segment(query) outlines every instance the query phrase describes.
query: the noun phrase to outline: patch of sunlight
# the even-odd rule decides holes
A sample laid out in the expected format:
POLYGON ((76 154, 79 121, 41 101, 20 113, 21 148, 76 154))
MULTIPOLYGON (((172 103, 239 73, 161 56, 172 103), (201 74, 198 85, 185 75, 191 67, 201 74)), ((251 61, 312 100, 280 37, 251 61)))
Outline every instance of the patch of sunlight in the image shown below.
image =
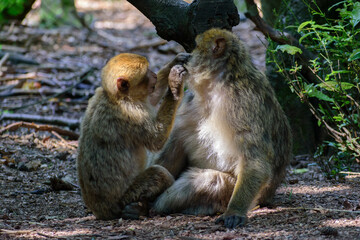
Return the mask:
POLYGON ((37 230, 36 232, 41 236, 45 236, 53 238, 59 238, 75 236, 81 236, 85 237, 87 235, 92 235, 94 230, 89 228, 78 228, 71 230, 64 230, 54 231, 54 229, 44 228, 46 229, 37 230))
POLYGON ((347 190, 351 188, 350 186, 339 185, 327 186, 322 186, 322 187, 314 185, 306 185, 296 186, 290 185, 292 186, 282 187, 284 188, 279 188, 278 192, 288 192, 289 189, 291 189, 292 194, 305 194, 303 193, 310 194, 317 194, 325 192, 336 192, 338 191, 347 190))
POLYGON ((104 10, 113 10, 117 8, 120 10, 123 6, 125 4, 130 4, 126 2, 128 1, 109 1, 91 0, 76 0, 75 2, 76 8, 81 10, 82 11, 92 11, 97 10, 95 11, 104 10))
POLYGON ((334 219, 330 219, 325 221, 323 221, 321 225, 328 227, 335 227, 333 228, 342 227, 340 228, 349 227, 360 227, 360 217, 358 214, 357 218, 353 219, 345 218, 334 219))
POLYGON ((148 25, 146 21, 142 21, 142 19, 140 19, 134 20, 136 19, 129 21, 128 20, 124 21, 96 21, 94 25, 95 28, 98 29, 112 29, 125 30, 129 30, 134 29, 140 26, 145 27, 149 27, 147 28, 153 27, 153 26, 149 20, 149 24, 148 25))

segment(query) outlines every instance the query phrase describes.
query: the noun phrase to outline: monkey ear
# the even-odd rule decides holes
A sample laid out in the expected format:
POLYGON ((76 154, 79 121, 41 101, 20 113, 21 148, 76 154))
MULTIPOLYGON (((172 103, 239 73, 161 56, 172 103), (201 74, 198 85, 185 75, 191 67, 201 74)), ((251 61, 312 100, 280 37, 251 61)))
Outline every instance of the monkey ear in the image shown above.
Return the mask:
POLYGON ((123 78, 118 78, 117 81, 117 87, 119 91, 123 92, 123 93, 128 91, 130 87, 129 81, 123 78))
POLYGON ((212 50, 213 54, 213 55, 215 58, 219 57, 224 53, 226 46, 226 42, 225 38, 221 37, 220 37, 216 39, 215 39, 212 50))

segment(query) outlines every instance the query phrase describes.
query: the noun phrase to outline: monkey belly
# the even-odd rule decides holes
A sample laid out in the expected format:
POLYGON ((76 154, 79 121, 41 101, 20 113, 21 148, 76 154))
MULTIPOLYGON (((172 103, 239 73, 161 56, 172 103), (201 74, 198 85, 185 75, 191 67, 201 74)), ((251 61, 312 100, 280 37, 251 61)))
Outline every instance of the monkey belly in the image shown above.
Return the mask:
POLYGON ((234 136, 227 124, 224 124, 225 121, 222 114, 214 111, 207 119, 201 120, 197 126, 196 133, 189 131, 186 140, 185 145, 189 158, 189 166, 205 169, 212 169, 224 172, 233 173, 241 161, 240 152, 233 140, 234 136))

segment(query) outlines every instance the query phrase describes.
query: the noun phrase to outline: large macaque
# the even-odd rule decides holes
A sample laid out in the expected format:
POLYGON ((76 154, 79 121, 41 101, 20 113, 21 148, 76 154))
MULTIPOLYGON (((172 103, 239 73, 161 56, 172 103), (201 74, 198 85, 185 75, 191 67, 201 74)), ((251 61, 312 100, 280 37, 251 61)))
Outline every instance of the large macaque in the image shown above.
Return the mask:
POLYGON ((285 175, 287 166, 291 158, 292 138, 290 127, 272 88, 265 75, 255 68, 242 42, 233 34, 225 30, 212 29, 196 37, 197 48, 191 53, 190 60, 184 65, 188 73, 184 78, 192 92, 186 95, 178 111, 174 128, 156 164, 164 166, 176 179, 173 185, 157 198, 153 209, 159 213, 171 213, 178 212, 190 214, 210 214, 223 213, 216 222, 224 222, 225 226, 229 228, 244 225, 248 211, 254 204, 258 203, 262 205, 270 203, 275 192, 285 175))
MULTIPOLYGON (((164 67, 160 72, 163 79, 158 80, 169 85, 157 115, 150 104, 151 94, 164 95, 154 88, 157 81, 156 75, 148 69, 148 63, 145 57, 133 54, 124 53, 113 57, 102 70, 102 86, 97 89, 95 95, 91 98, 82 123, 77 163, 78 175, 83 199, 86 205, 98 219, 112 219, 122 217, 123 209, 131 203, 139 201, 152 201, 161 193, 172 184, 174 180, 171 174, 162 166, 154 165, 145 169, 147 158, 146 150, 157 151, 162 148, 171 130, 177 108, 182 98, 183 92, 183 85, 182 80, 185 70, 181 65, 175 65, 184 61, 181 55, 164 67)), ((132 218, 134 211, 127 211, 132 218)))

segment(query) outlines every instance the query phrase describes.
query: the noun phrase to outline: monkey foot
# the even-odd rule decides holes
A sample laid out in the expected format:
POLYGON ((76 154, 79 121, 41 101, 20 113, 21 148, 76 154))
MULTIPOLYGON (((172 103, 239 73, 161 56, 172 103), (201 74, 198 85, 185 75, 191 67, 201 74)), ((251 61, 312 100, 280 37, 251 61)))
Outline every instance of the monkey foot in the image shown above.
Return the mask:
POLYGON ((121 217, 125 219, 130 219, 135 220, 139 219, 140 216, 144 216, 148 215, 148 206, 146 202, 134 202, 136 203, 132 203, 126 206, 125 207, 122 212, 121 217))
POLYGON ((233 228, 240 227, 244 226, 246 221, 246 217, 245 216, 231 215, 226 216, 223 214, 216 220, 215 224, 223 223, 226 228, 233 228))

